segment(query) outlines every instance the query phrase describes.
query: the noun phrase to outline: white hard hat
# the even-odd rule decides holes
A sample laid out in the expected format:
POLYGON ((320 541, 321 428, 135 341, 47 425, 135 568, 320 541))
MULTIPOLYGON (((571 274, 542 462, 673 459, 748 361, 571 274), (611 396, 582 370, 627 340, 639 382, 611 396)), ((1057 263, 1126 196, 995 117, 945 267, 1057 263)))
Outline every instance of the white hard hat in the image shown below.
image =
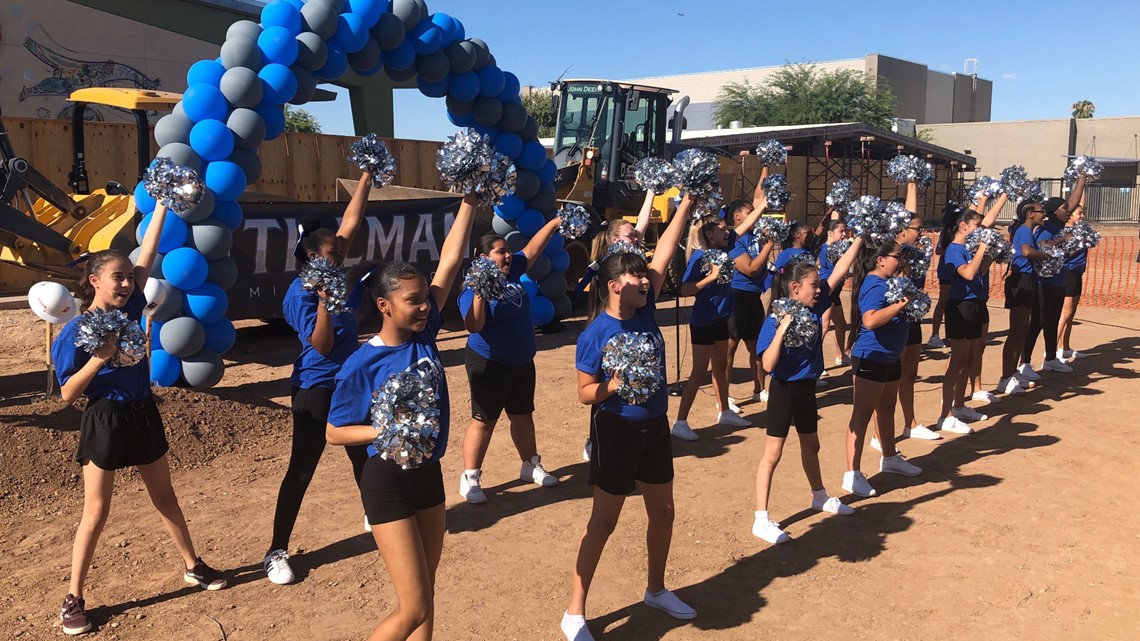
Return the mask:
POLYGON ((147 304, 142 313, 148 316, 152 314, 166 299, 171 289, 171 285, 166 281, 162 279, 151 277, 147 281, 143 291, 147 304))
POLYGON ((42 281, 33 285, 28 292, 28 303, 33 312, 42 319, 50 323, 57 324, 66 323, 78 314, 78 305, 75 299, 65 286, 59 283, 50 281, 42 281))

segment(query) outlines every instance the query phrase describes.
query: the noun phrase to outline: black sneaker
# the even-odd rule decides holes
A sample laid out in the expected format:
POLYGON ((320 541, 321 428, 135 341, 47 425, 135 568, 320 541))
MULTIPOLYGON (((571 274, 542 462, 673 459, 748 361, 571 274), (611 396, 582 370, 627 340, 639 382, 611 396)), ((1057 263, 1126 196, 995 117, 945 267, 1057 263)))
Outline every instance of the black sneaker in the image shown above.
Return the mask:
POLYGON ((84 600, 69 594, 64 599, 60 614, 63 633, 70 635, 76 635, 85 633, 91 630, 92 626, 88 618, 84 608, 84 600))
POLYGON ((191 569, 184 572, 184 579, 187 583, 197 585, 206 590, 219 590, 227 587, 227 582, 220 573, 209 566, 200 558, 200 557, 197 558, 195 566, 191 569))

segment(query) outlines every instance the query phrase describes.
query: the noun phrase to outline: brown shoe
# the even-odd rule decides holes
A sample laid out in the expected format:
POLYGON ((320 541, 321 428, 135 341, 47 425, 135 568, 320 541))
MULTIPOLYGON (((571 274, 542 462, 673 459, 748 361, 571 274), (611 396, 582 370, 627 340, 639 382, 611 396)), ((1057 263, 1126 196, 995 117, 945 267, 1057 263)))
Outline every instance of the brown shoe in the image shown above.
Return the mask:
POLYGON ((76 635, 85 633, 91 630, 92 626, 84 609, 84 600, 69 594, 64 599, 60 614, 63 633, 70 635, 76 635))

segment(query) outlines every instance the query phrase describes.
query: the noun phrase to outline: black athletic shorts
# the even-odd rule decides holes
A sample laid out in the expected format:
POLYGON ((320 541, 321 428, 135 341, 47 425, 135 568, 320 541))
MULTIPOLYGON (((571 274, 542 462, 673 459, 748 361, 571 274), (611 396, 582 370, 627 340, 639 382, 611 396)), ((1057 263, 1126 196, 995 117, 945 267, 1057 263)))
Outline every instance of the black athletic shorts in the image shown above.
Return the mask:
POLYGON ((1065 294, 1066 297, 1080 297, 1083 291, 1083 282, 1084 272, 1074 272, 1070 270, 1065 272, 1064 284, 1065 294))
POLYGON ((445 496, 441 466, 438 461, 429 461, 418 467, 403 470, 397 462, 372 455, 366 462, 361 476, 360 489, 361 498, 369 523, 373 525, 396 521, 412 517, 415 513, 444 503, 445 496))
POLYGON ((956 300, 950 299, 945 312, 946 337, 952 339, 962 339, 969 340, 983 338, 983 327, 989 323, 989 315, 988 310, 984 302, 976 300, 956 300))
POLYGON ((922 330, 921 322, 917 321, 908 322, 909 328, 908 338, 905 346, 920 345, 923 343, 922 330))
POLYGON ((1011 309, 1022 307, 1032 310, 1037 303, 1037 280, 1035 274, 1015 271, 1011 271, 1004 281, 1005 309, 1011 309))
POLYGON ((726 341, 730 338, 729 327, 729 316, 716 320, 711 326, 699 327, 694 325, 690 325, 690 333, 692 345, 712 345, 718 341, 726 341))
POLYGON ((468 347, 465 351, 465 362, 471 394, 472 417, 484 423, 490 424, 496 422, 505 408, 508 415, 528 415, 534 413, 534 400, 536 380, 536 372, 533 360, 523 365, 508 365, 489 360, 468 347))
POLYGON ((116 401, 105 398, 90 400, 81 417, 79 444, 75 459, 82 465, 89 460, 103 470, 114 470, 153 463, 166 454, 169 449, 162 420, 153 397, 149 396, 141 401, 116 401))
POLYGON ((851 359, 853 375, 858 377, 877 382, 891 382, 900 380, 902 372, 901 360, 888 363, 865 359, 852 356, 851 359))
POLYGON ((728 327, 729 337, 735 340, 756 341, 765 320, 765 312, 760 293, 736 289, 732 289, 733 312, 728 321, 728 327))
POLYGON ((591 449, 589 483, 597 486, 605 492, 616 495, 628 495, 634 491, 637 482, 656 484, 668 483, 674 479, 671 435, 666 415, 640 422, 632 421, 611 413, 595 409, 592 416, 590 435, 591 449))
POLYGON ((794 422, 798 434, 809 434, 818 432, 818 414, 816 396, 816 378, 791 381, 770 378, 769 398, 766 410, 768 436, 778 438, 787 438, 790 427, 794 422))

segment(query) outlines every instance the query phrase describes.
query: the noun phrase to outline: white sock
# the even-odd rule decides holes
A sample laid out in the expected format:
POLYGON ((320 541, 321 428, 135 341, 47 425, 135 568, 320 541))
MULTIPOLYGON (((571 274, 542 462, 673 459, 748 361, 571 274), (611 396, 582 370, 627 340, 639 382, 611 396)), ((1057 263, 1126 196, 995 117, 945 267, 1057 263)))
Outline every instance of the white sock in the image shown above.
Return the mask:
POLYGON ((478 469, 464 469, 464 475, 470 478, 474 478, 481 471, 478 469))
POLYGON ((813 498, 825 500, 830 497, 827 493, 826 488, 823 488, 819 490, 812 490, 813 498))
POLYGON ((765 522, 769 520, 768 515, 768 511, 764 510, 765 511, 755 511, 755 517, 757 521, 763 521, 765 522))

